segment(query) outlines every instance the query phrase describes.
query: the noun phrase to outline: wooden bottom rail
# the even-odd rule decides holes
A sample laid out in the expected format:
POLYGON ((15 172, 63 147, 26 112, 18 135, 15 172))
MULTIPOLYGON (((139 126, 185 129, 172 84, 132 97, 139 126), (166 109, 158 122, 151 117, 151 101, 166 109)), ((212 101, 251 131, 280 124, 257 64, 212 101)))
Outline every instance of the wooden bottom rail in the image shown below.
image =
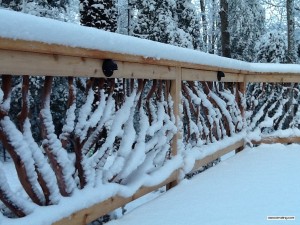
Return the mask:
POLYGON ((201 167, 204 166, 213 161, 230 152, 243 147, 244 145, 244 140, 241 140, 231 145, 221 149, 216 152, 201 159, 196 161, 194 166, 192 170, 189 172, 191 173, 197 170, 201 167))
POLYGON ((251 143, 256 145, 265 144, 270 144, 279 143, 283 144, 294 143, 300 143, 300 137, 286 137, 282 138, 278 137, 269 137, 267 138, 263 138, 262 140, 258 141, 251 141, 251 143))
POLYGON ((133 196, 126 198, 118 196, 110 198, 104 201, 94 205, 89 208, 83 209, 72 214, 68 217, 64 218, 52 224, 54 225, 84 225, 89 223, 105 215, 114 210, 123 206, 128 203, 141 197, 147 194, 176 180, 178 176, 178 171, 174 171, 170 177, 158 185, 150 187, 143 187, 138 190, 133 196))

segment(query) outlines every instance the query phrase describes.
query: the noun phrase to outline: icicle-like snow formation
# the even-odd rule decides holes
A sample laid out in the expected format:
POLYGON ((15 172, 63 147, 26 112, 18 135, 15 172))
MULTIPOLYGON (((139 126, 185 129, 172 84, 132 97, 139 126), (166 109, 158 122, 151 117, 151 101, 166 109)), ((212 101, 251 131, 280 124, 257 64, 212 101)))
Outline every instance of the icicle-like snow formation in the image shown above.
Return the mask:
POLYGON ((211 91, 210 90, 209 96, 212 97, 212 98, 218 105, 221 109, 222 111, 222 113, 226 118, 228 122, 230 131, 231 134, 235 132, 235 128, 232 122, 232 118, 229 112, 226 107, 227 107, 227 105, 225 101, 220 98, 214 93, 211 91))
POLYGON ((67 140, 69 134, 74 130, 75 121, 76 115, 75 117, 76 103, 73 103, 67 111, 66 114, 66 121, 62 129, 62 134, 59 136, 60 140, 67 140))
POLYGON ((71 133, 73 132, 75 124, 76 114, 75 116, 76 104, 76 89, 74 84, 73 77, 69 77, 68 84, 69 82, 69 97, 68 108, 66 114, 65 124, 63 125, 62 132, 59 137, 60 140, 67 143, 67 141, 71 133))
POLYGON ((31 126, 28 117, 25 121, 24 126, 24 132, 23 134, 25 139, 30 147, 29 149, 30 149, 32 153, 32 157, 34 161, 38 171, 46 182, 45 186, 46 185, 50 192, 49 194, 49 198, 52 204, 56 204, 58 203, 61 196, 59 192, 55 175, 47 160, 43 154, 40 148, 34 140, 32 134, 31 130, 31 126))
POLYGON ((131 108, 135 106, 134 104, 136 96, 136 92, 134 91, 131 95, 131 96, 126 99, 124 103, 121 107, 116 113, 111 125, 110 130, 105 141, 105 142, 97 152, 93 155, 92 159, 94 166, 99 169, 103 167, 106 161, 107 157, 113 150, 113 146, 114 142, 117 137, 121 137, 124 133, 122 127, 126 122, 129 119, 130 115, 131 108))
MULTIPOLYGON (((11 189, 8 184, 7 181, 4 171, 2 169, 2 164, 0 161, 0 195, 3 196, 4 200, 3 198, 4 203, 10 203, 12 207, 18 210, 18 209, 21 211, 19 215, 17 216, 23 216, 20 214, 24 213, 24 216, 29 214, 32 213, 35 207, 35 206, 26 199, 21 196, 17 196, 11 189)), ((0 216, 0 221, 1 223, 1 218, 2 214, 0 216)))
MULTIPOLYGON (((38 178, 35 169, 35 163, 32 156, 32 152, 30 151, 30 147, 24 139, 24 138, 21 132, 17 129, 15 125, 10 119, 8 116, 5 116, 0 122, 1 129, 5 132, 7 138, 7 142, 12 146, 13 146, 14 150, 21 160, 22 161, 18 163, 22 163, 26 172, 26 177, 30 180, 26 181, 31 185, 31 187, 35 194, 39 199, 41 203, 45 202, 44 196, 43 195, 40 191, 37 186, 38 186, 37 180, 38 178)), ((20 175, 18 176, 22 176, 24 175, 20 175)))
MULTIPOLYGON (((50 98, 48 98, 45 103, 45 107, 42 109, 40 113, 43 119, 43 122, 44 128, 47 134, 46 139, 43 140, 43 144, 44 148, 47 148, 55 158, 54 160, 57 162, 62 171, 62 176, 64 177, 57 178, 60 183, 62 178, 65 186, 65 191, 69 194, 71 194, 75 187, 75 183, 72 175, 73 175, 74 171, 74 167, 73 163, 69 159, 67 151, 62 147, 62 144, 58 138, 55 133, 52 116, 51 114, 50 107, 50 98)), ((53 168, 54 170, 57 168, 53 168)))
POLYGON ((85 103, 84 103, 79 112, 78 121, 75 128, 75 134, 79 136, 80 137, 80 141, 82 141, 87 138, 86 137, 89 126, 89 125, 87 122, 89 116, 92 110, 92 106, 94 99, 94 92, 92 88, 88 90, 88 93, 85 103))
MULTIPOLYGON (((104 179, 107 180, 111 180, 122 171, 126 163, 128 156, 132 150, 132 146, 134 145, 136 138, 136 133, 134 127, 134 112, 135 108, 133 107, 132 107, 129 113, 130 114, 129 118, 124 125, 124 133, 121 141, 120 146, 116 154, 116 157, 113 163, 107 171, 106 171, 104 179)), ((143 110, 142 107, 141 110, 143 110)))
POLYGON ((95 130, 93 132, 88 138, 86 142, 84 144, 82 148, 82 154, 85 155, 92 149, 90 149, 94 143, 95 140, 97 139, 100 132, 108 121, 112 119, 112 116, 114 116, 115 101, 112 96, 113 95, 110 95, 107 100, 106 102, 104 97, 103 99, 101 96, 101 101, 98 108, 100 112, 100 106, 103 106, 103 112, 95 130))

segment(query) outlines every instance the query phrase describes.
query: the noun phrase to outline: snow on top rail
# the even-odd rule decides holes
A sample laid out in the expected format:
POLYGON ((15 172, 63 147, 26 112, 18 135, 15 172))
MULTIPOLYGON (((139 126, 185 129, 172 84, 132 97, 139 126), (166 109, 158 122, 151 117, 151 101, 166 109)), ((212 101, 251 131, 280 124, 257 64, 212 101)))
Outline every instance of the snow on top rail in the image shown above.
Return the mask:
POLYGON ((73 24, 58 21, 46 18, 41 18, 34 16, 8 10, 0 9, 0 49, 26 51, 53 54, 84 57, 100 59, 109 58, 122 61, 171 66, 178 66, 183 68, 202 69, 202 70, 215 71, 221 70, 233 73, 258 75, 263 73, 274 74, 282 73, 289 74, 300 74, 300 65, 264 64, 251 63, 230 59, 193 50, 137 38, 109 32, 73 24))

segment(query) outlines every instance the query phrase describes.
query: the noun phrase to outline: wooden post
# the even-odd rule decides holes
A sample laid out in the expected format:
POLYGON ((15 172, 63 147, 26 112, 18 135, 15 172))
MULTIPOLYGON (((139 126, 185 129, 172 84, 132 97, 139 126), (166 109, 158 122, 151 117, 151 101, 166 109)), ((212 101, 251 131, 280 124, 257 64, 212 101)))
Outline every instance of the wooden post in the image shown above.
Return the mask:
MULTIPOLYGON (((244 128, 246 124, 245 111, 245 106, 242 101, 243 99, 242 97, 246 98, 246 83, 244 79, 244 82, 241 82, 237 83, 237 99, 236 99, 239 106, 242 118, 243 128, 244 128), (240 92, 242 95, 244 96, 240 96, 240 92)), ((240 152, 244 149, 244 146, 237 148, 235 152, 236 154, 240 152)))
MULTIPOLYGON (((182 68, 178 67, 175 68, 176 72, 176 79, 171 81, 171 93, 172 99, 174 103, 174 114, 176 121, 176 127, 178 128, 177 132, 174 136, 172 142, 171 156, 174 156, 178 154, 178 140, 182 139, 182 131, 180 127, 179 128, 180 120, 180 110, 181 98, 182 72, 182 68)), ((168 190, 175 186, 179 183, 178 179, 166 185, 167 189, 168 190)))

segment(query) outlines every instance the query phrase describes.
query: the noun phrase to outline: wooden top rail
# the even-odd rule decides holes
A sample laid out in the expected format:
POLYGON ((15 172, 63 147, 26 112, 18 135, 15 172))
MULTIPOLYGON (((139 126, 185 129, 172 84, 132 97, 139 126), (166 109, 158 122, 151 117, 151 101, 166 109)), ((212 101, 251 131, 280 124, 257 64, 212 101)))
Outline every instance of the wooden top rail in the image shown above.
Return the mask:
POLYGON ((223 71, 226 77, 222 78, 222 82, 300 82, 300 68, 298 73, 253 72, 253 71, 231 69, 200 64, 190 63, 165 59, 147 58, 141 55, 134 55, 117 53, 76 47, 72 47, 54 44, 48 44, 34 41, 16 40, 0 37, 0 74, 5 74, 22 75, 26 74, 33 75, 64 76, 74 76, 105 77, 101 68, 104 59, 112 59, 116 61, 118 65, 118 69, 113 76, 115 78, 138 78, 165 79, 174 80, 177 76, 176 69, 181 68, 182 80, 186 80, 217 81, 217 71, 223 71))

